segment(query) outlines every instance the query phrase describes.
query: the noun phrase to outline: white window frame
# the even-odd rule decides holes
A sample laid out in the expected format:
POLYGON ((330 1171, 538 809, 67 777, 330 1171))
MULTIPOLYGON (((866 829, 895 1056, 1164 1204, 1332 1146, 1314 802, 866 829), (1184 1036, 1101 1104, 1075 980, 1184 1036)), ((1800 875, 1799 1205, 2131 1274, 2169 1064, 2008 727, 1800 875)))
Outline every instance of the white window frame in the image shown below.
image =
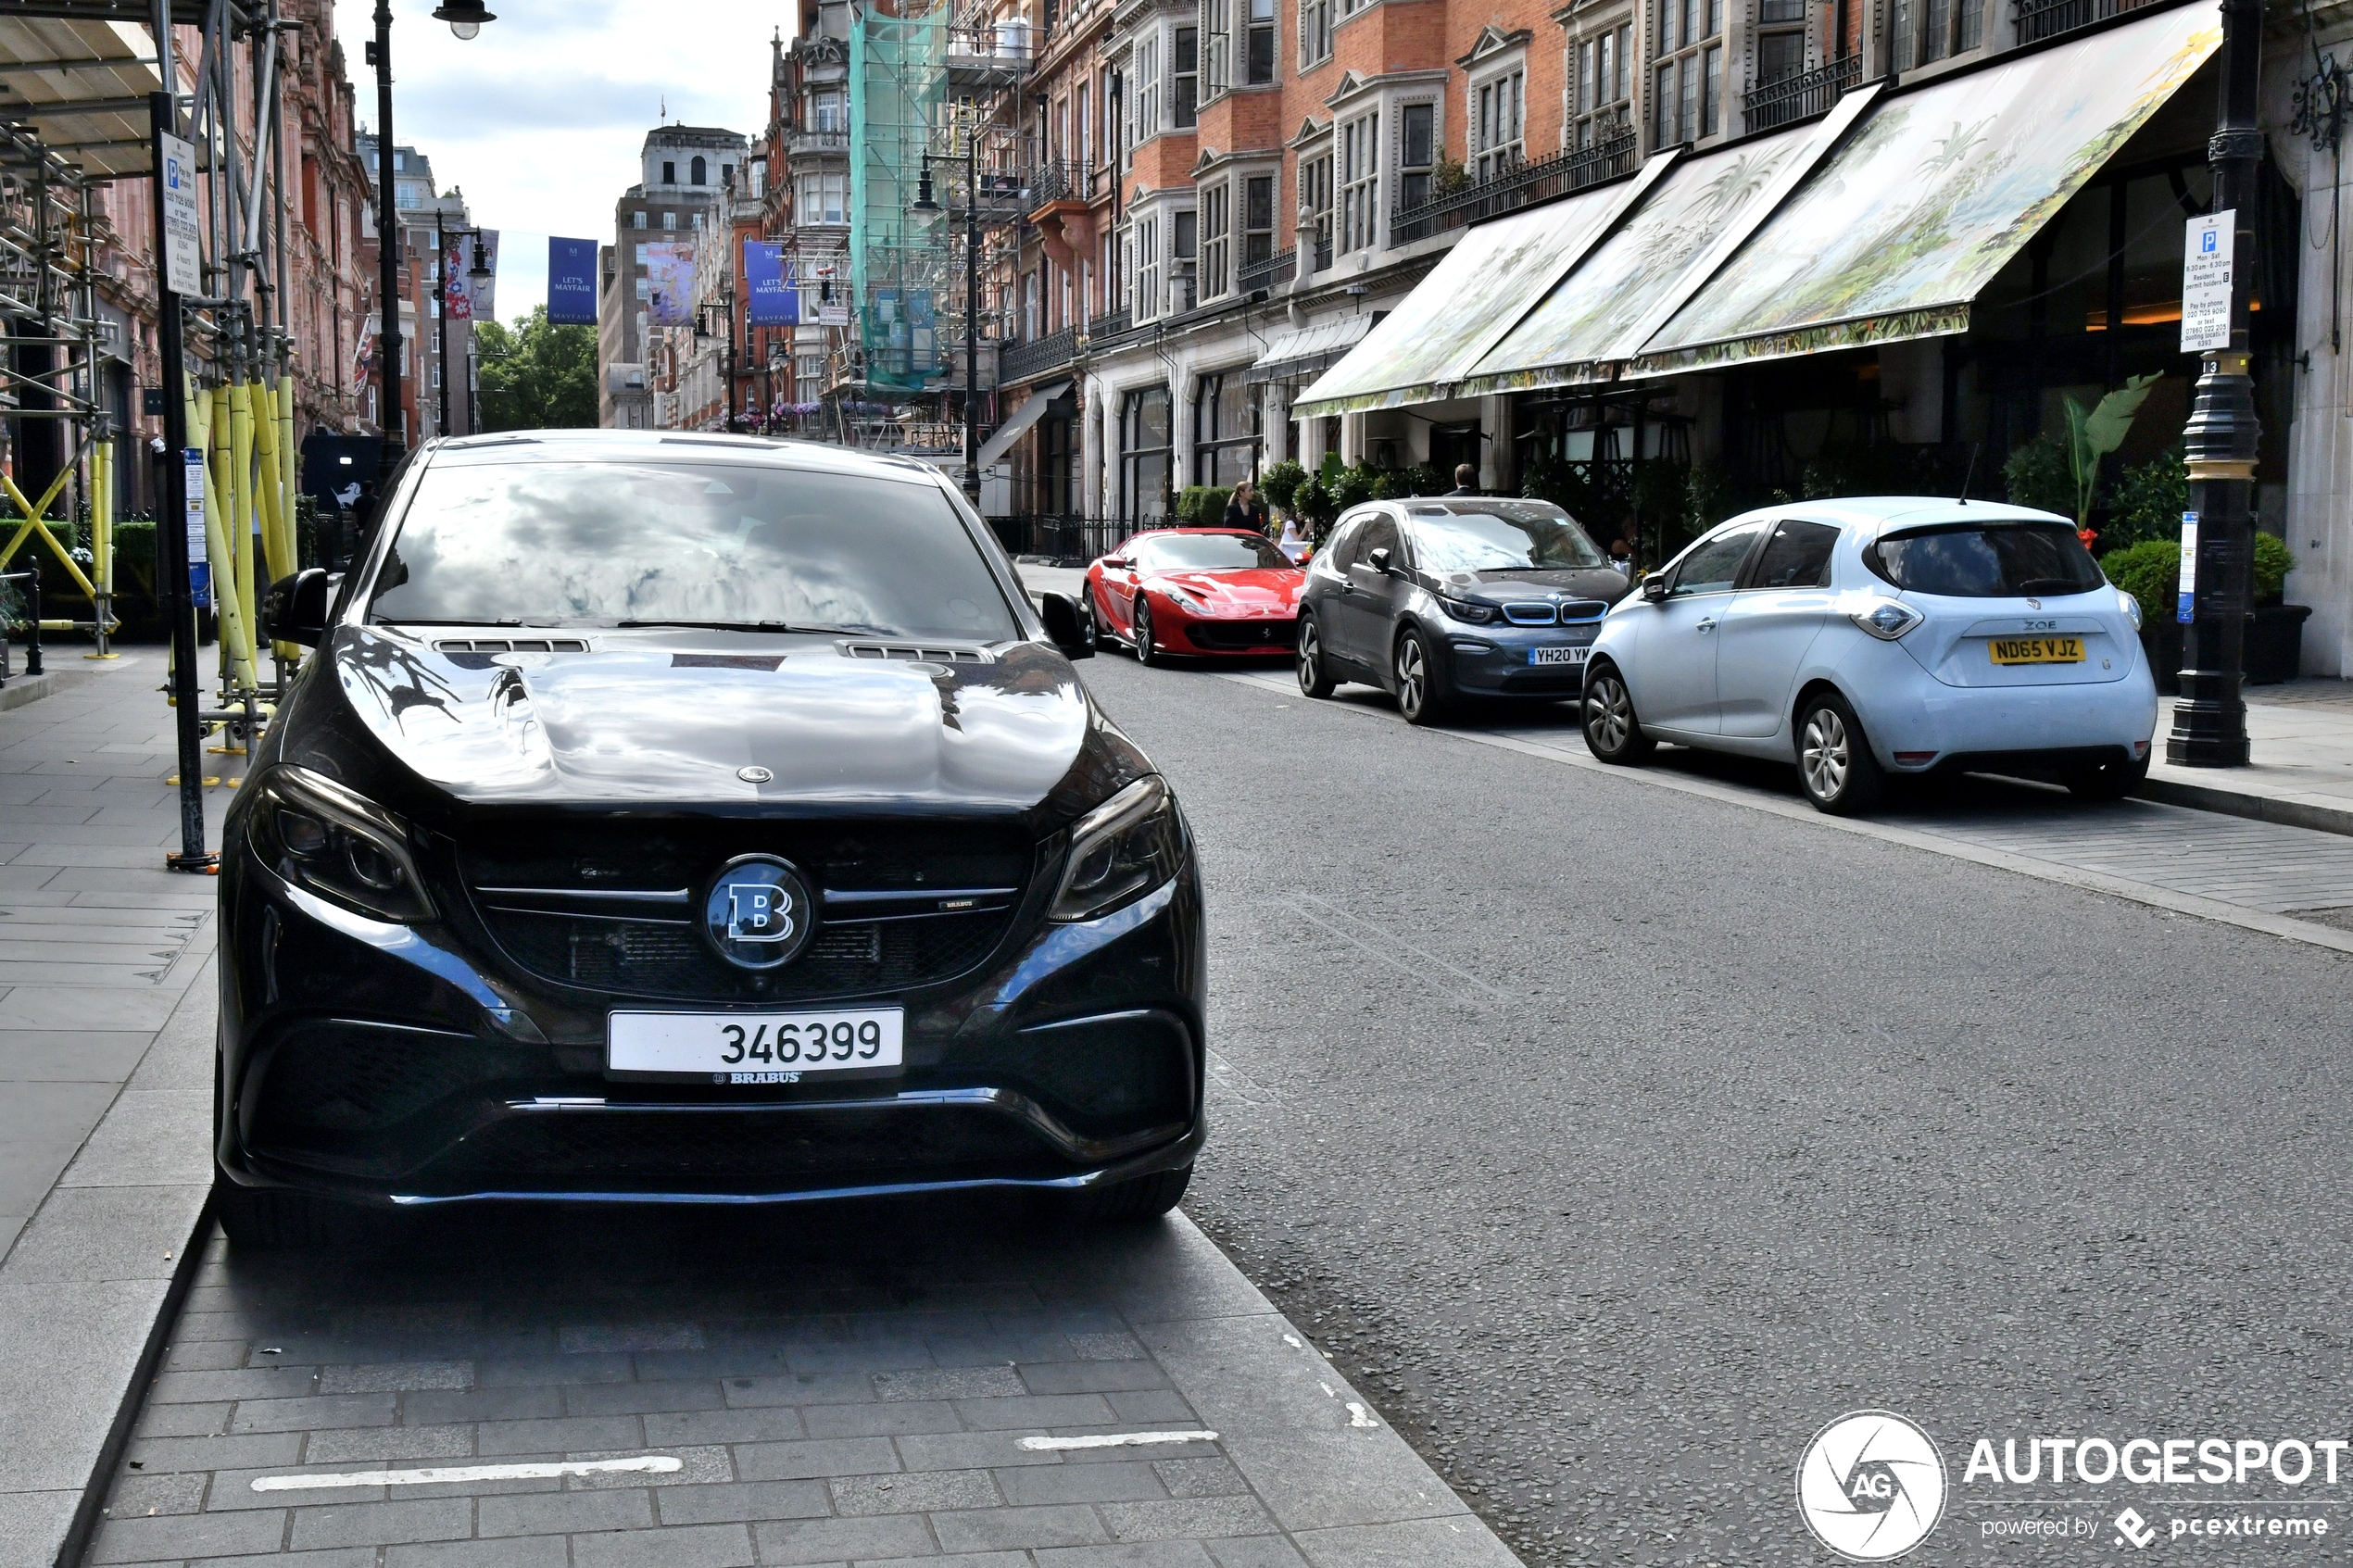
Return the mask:
POLYGON ((1592 31, 1570 39, 1568 65, 1571 128, 1567 144, 1580 149, 1609 139, 1629 123, 1636 75, 1631 18, 1622 14, 1611 18, 1592 31))
POLYGON ((1198 296, 1203 304, 1224 297, 1234 286, 1232 211, 1234 181, 1221 177, 1199 186, 1199 253, 1198 296))
POLYGON ((1299 0, 1298 55, 1298 72, 1302 76, 1329 60, 1333 54, 1332 35, 1336 0, 1299 0))
POLYGON ((1725 132, 1728 118, 1722 98, 1727 35, 1728 0, 1646 0, 1654 31, 1649 81, 1655 98, 1649 110, 1655 149, 1704 140, 1725 132), (1712 94, 1707 84, 1711 76, 1716 83, 1712 94))
POLYGON ((1468 110, 1466 162, 1473 180, 1488 182, 1516 168, 1525 160, 1527 64, 1523 51, 1514 50, 1499 54, 1469 74, 1466 89, 1468 110))
POLYGON ((1333 169, 1336 204, 1335 257, 1379 247, 1384 226, 1381 202, 1384 147, 1381 136, 1384 106, 1378 102, 1336 127, 1333 169))
POLYGON ((1135 270, 1132 319, 1139 322, 1158 319, 1164 301, 1160 248, 1160 217, 1157 209, 1138 216, 1131 226, 1130 246, 1135 270))
POLYGON ((1444 153, 1444 120, 1442 104, 1434 96, 1418 94, 1398 100, 1390 108, 1395 128, 1396 182, 1392 188, 1396 194, 1395 207, 1426 204, 1435 193, 1435 174, 1438 162, 1444 153), (1413 111, 1428 108, 1430 131, 1428 161, 1407 162, 1406 120, 1413 111))

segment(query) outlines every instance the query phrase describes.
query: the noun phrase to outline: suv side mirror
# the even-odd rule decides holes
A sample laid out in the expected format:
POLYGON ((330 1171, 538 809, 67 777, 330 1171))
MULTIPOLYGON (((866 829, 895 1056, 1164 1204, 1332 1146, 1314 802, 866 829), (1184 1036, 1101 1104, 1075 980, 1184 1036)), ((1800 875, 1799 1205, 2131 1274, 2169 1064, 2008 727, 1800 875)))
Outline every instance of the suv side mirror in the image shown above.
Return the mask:
POLYGON ((1095 651, 1092 639, 1076 601, 1066 595, 1050 592, 1039 595, 1040 614, 1050 640, 1065 657, 1073 659, 1091 658, 1095 651))
POLYGON ((1668 593, 1668 581, 1664 573, 1655 572, 1643 579, 1641 584, 1641 592, 1644 599, 1654 604, 1663 602, 1668 593))
POLYGON ((316 647, 323 637, 332 588, 328 574, 322 568, 306 568, 271 584, 264 599, 260 616, 267 640, 316 647))
POLYGON ((1390 572, 1393 559, 1391 551, 1386 546, 1374 548, 1366 557, 1366 564, 1373 570, 1386 576, 1390 572))

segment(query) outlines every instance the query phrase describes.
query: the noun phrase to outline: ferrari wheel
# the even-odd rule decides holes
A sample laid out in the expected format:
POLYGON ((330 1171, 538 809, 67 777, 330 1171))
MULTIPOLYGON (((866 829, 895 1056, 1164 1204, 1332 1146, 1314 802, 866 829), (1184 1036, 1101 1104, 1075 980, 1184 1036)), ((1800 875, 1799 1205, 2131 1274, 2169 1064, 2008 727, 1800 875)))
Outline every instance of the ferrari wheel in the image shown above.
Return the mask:
POLYGON ((1149 600, 1140 594, 1135 601, 1132 629, 1134 648, 1139 663, 1148 667, 1164 665, 1166 657, 1156 643, 1149 600))

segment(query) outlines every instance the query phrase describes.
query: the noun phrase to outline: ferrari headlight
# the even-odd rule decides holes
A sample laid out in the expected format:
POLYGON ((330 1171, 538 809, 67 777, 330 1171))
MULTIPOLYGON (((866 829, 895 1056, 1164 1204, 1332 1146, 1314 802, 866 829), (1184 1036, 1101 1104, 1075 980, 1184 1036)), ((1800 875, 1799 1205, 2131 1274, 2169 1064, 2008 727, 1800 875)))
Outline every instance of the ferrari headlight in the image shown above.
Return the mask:
POLYGON ((1050 915, 1056 922, 1086 921, 1107 914, 1167 882, 1176 872, 1180 860, 1182 830, 1174 797, 1159 776, 1149 776, 1125 788, 1079 820, 1071 829, 1071 845, 1050 915))
POLYGON ((334 903, 378 920, 412 924, 434 918, 434 909, 409 847, 409 829, 399 818, 332 779, 296 765, 280 765, 258 781, 251 841, 257 853, 280 877, 334 903))

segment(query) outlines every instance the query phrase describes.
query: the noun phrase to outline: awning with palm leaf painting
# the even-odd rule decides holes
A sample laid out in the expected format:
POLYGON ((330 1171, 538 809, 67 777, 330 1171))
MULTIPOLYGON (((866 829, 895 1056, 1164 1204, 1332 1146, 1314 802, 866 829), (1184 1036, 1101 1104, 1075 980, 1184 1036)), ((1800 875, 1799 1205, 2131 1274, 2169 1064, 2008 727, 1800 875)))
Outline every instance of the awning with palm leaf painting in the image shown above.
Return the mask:
POLYGON ((2211 3, 2166 10, 2077 41, 1883 98, 1865 122, 1642 347, 1626 370, 1632 375, 1658 374, 1968 331, 1974 297, 2220 46, 2219 12, 2211 3))
POLYGON ((1310 386, 1294 407, 1294 417, 1315 417, 1445 399, 1457 380, 1650 186, 1673 161, 1655 158, 1635 177, 1470 229, 1396 307, 1341 360, 1310 386))

